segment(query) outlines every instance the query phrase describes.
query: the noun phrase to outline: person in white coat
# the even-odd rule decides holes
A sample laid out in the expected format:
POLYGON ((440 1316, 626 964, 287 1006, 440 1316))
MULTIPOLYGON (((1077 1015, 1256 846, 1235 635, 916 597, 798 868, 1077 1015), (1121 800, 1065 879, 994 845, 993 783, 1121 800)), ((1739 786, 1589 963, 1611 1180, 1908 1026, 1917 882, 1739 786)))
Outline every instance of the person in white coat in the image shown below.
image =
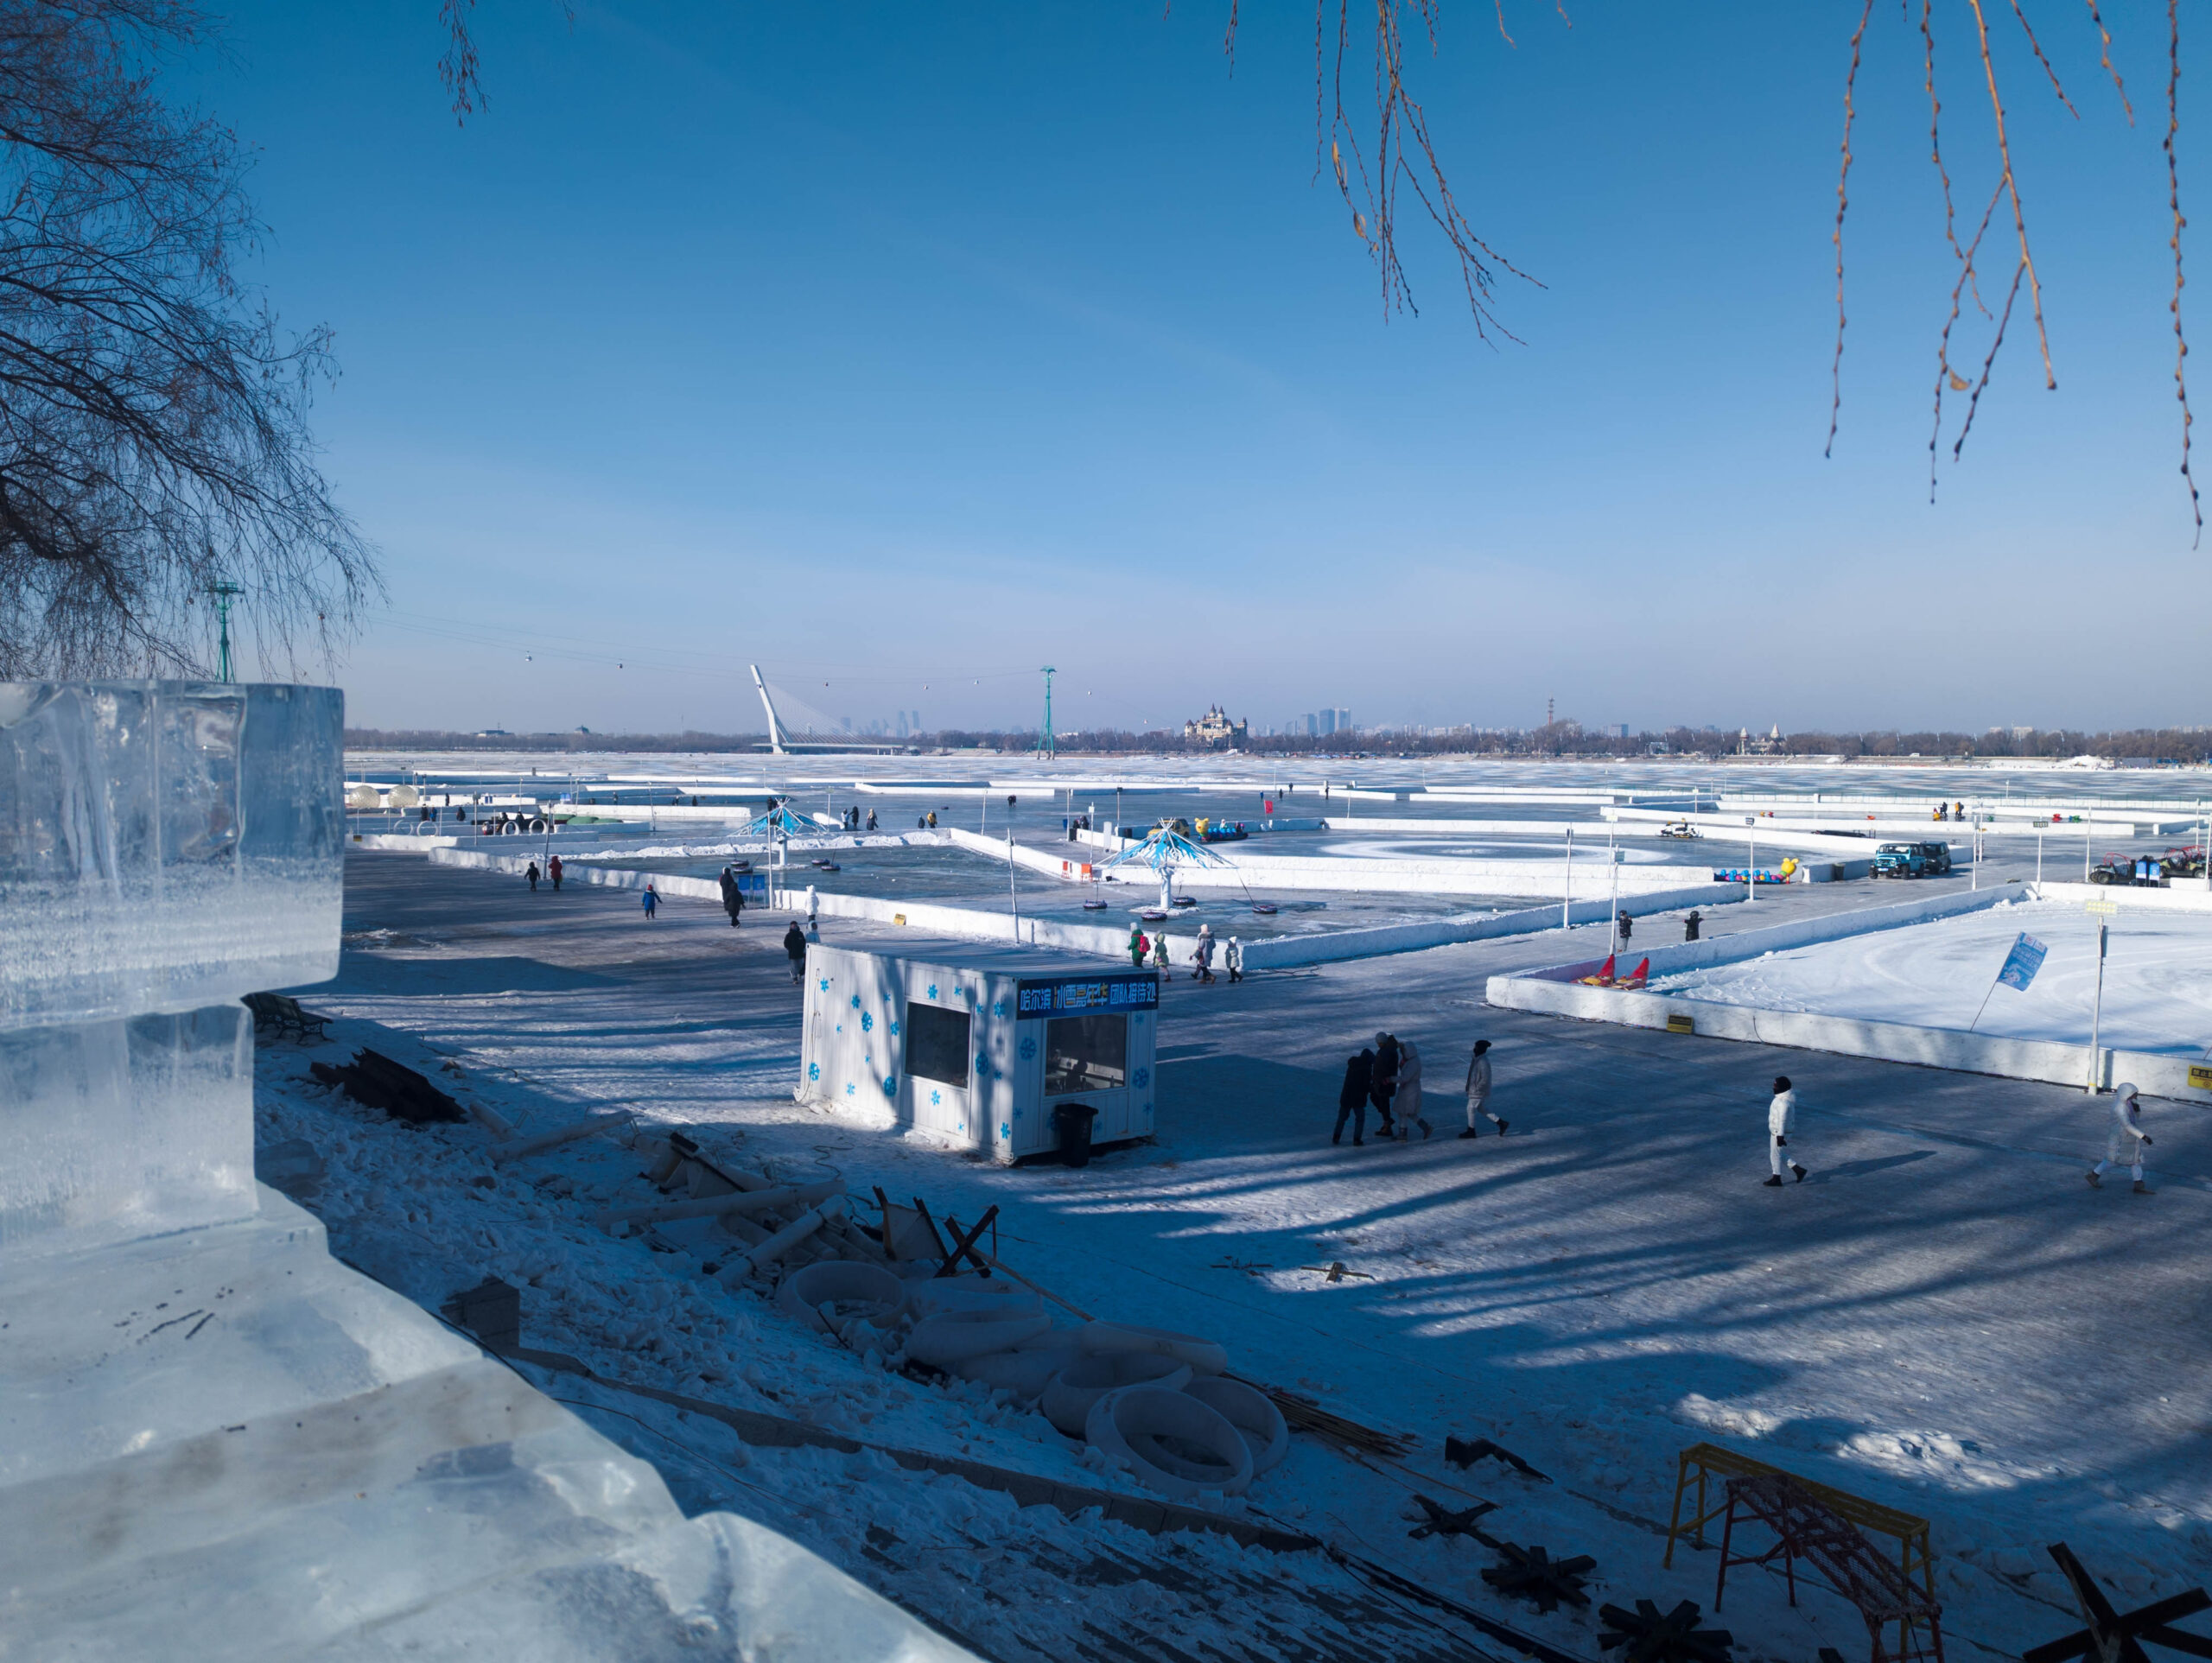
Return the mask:
MULTIPOLYGON (((1778 1076, 1774 1082, 1772 1096, 1768 1111, 1768 1127, 1771 1176, 1763 1182, 1768 1186, 1778 1187, 1783 1184, 1782 1172, 1785 1161, 1783 1152, 1796 1128, 1796 1097, 1789 1077, 1778 1076)), ((1800 1184, 1808 1177, 1808 1169, 1792 1157, 1786 1162, 1800 1184)))
POLYGON ((1467 1128, 1458 1135, 1464 1139, 1478 1136, 1477 1121, 1478 1116, 1489 1118, 1497 1125, 1500 1136, 1506 1134, 1508 1122, 1486 1108, 1492 1082, 1491 1063, 1488 1056, 1491 1043, 1485 1039, 1475 1043, 1465 1083, 1467 1128))
POLYGON ((1418 1124, 1426 1139, 1432 1134, 1432 1128, 1422 1114, 1421 1061, 1415 1044, 1411 1039, 1402 1042, 1397 1093, 1392 1105, 1400 1140, 1409 1140, 1412 1126, 1418 1124))
POLYGON ((2126 1158, 2131 1165, 2133 1194, 2155 1194, 2144 1180, 2144 1150, 2153 1139, 2141 1129, 2139 1101, 2135 1085, 2123 1082, 2116 1088, 2111 1108, 2112 1124, 2105 1157, 2084 1175, 2092 1187, 2101 1187, 2102 1174, 2126 1158))

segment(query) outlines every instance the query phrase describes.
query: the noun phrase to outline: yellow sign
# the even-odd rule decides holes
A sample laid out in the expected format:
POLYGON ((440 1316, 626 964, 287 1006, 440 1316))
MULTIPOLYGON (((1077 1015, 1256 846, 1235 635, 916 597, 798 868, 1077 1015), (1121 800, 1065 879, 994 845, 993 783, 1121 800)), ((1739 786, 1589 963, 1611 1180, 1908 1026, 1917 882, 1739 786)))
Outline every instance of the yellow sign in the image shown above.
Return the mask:
POLYGON ((1694 1019, 1690 1015, 1680 1014, 1669 1014, 1666 1019, 1666 1031, 1671 1033, 1691 1034, 1694 1032, 1694 1019))
POLYGON ((2192 1089, 2212 1091, 2212 1067, 2192 1065, 2188 1069, 2188 1085, 2192 1089))
POLYGON ((2092 899, 2085 902, 2085 911, 2091 915, 2101 916, 2114 916, 2119 909, 2115 902, 2101 899, 2092 899))
POLYGON ((894 914, 893 921, 895 924, 904 926, 906 923, 906 916, 902 912, 894 914))

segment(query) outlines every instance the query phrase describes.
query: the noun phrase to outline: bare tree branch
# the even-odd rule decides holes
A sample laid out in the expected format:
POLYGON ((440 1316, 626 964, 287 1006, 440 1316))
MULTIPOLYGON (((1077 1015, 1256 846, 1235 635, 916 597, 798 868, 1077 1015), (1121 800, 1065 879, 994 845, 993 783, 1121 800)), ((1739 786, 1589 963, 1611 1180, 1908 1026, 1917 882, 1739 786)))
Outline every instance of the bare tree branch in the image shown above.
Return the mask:
POLYGON ((219 577, 242 583, 264 657, 290 661, 303 634, 328 650, 377 581, 372 558, 318 472, 305 417, 315 384, 334 375, 326 329, 289 339, 239 283, 232 263, 261 231, 242 192, 236 137, 205 117, 169 108, 154 91, 160 57, 208 41, 208 20, 182 0, 0 0, 0 676, 201 670, 207 637, 192 607, 219 577))

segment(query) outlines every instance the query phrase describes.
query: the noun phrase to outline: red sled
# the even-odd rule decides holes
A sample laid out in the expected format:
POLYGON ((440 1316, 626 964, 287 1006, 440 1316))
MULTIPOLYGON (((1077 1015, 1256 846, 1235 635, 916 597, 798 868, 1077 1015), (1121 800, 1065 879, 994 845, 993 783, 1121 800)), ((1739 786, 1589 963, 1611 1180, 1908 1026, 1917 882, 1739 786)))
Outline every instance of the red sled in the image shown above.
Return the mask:
POLYGON ((1616 955, 1610 954, 1600 968, 1593 975, 1580 979, 1580 984, 1603 987, 1613 985, 1616 966, 1616 955))
POLYGON ((1618 987, 1629 989, 1642 989, 1646 986, 1649 974, 1649 956, 1641 961, 1631 975, 1615 983, 1618 987))

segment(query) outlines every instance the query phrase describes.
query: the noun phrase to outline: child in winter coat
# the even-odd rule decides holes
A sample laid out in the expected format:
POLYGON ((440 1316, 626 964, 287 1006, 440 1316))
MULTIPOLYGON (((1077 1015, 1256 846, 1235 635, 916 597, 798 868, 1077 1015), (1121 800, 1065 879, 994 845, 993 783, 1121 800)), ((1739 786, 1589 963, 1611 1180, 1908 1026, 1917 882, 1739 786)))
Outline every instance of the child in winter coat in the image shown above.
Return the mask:
POLYGON ((1243 981, 1243 949, 1239 938, 1230 937, 1224 951, 1224 961, 1231 985, 1243 981))
POLYGON ((1505 1134, 1509 1122, 1487 1109, 1487 1100, 1492 1086, 1492 1067, 1488 1056, 1492 1043, 1486 1039, 1475 1043, 1465 1083, 1467 1128, 1458 1135, 1464 1139, 1478 1136, 1476 1123, 1478 1114, 1490 1119, 1497 1125, 1500 1137, 1505 1134))
POLYGON ((2153 1141, 2140 1127, 2138 1089, 2130 1082, 2118 1085, 2111 1108, 2112 1123, 2105 1158, 2085 1175, 2092 1187, 2101 1187, 2101 1175, 2125 1158, 2132 1161, 2133 1193, 2147 1195, 2156 1193, 2145 1183, 2143 1150, 2153 1141))
MULTIPOLYGON (((1796 1095, 1787 1076, 1776 1077, 1768 1116, 1771 1175, 1764 1183, 1768 1187, 1782 1186, 1781 1172, 1785 1161, 1782 1151, 1787 1146, 1789 1135, 1796 1131, 1796 1095)), ((1792 1158, 1787 1162, 1800 1184, 1808 1176, 1808 1169, 1792 1158)))
POLYGON ((1362 1052, 1348 1060, 1344 1079, 1340 1089, 1339 1108, 1331 1142, 1338 1144, 1347 1118, 1353 1120, 1354 1146, 1363 1146, 1363 1131, 1367 1101, 1371 1085, 1376 1053, 1364 1048, 1362 1052))
POLYGON ((1375 1055, 1369 1099, 1378 1113, 1378 1134, 1387 1139, 1395 1135, 1393 1105, 1401 1054, 1398 1041, 1388 1032, 1380 1031, 1376 1035, 1375 1055))
POLYGON ((1128 944, 1133 968, 1141 968, 1150 948, 1149 941, 1139 927, 1132 926, 1128 944))
POLYGON ((558 854, 554 854, 549 859, 548 872, 554 892, 559 892, 562 885, 563 872, 563 861, 558 854))
POLYGON ((645 917, 649 921, 655 918, 659 898, 652 884, 649 881, 641 897, 641 904, 645 917))
POLYGON ((1153 962, 1156 968, 1172 976, 1169 968, 1169 952, 1167 940, 1164 935, 1153 940, 1153 962))

